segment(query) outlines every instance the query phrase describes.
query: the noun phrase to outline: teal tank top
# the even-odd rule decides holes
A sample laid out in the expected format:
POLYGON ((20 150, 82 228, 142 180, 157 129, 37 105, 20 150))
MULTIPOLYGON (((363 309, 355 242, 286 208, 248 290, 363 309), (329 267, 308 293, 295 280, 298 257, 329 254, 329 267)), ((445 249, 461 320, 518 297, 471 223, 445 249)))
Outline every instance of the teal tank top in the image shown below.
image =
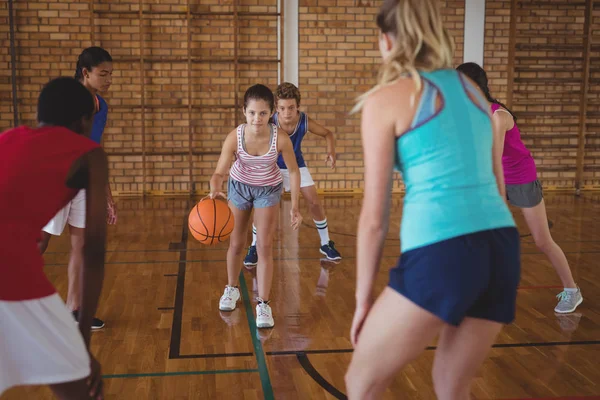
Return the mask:
POLYGON ((492 149, 493 141, 492 125, 485 101, 472 85, 457 71, 448 69, 428 73, 420 72, 424 87, 411 128, 397 139, 395 167, 402 175, 406 187, 400 236, 402 252, 474 232, 504 227, 514 227, 515 223, 511 213, 499 193, 493 169, 492 149), (436 99, 439 93, 442 99, 440 110, 436 112, 436 99), (474 103, 467 93, 472 93, 480 100, 480 104, 474 103))

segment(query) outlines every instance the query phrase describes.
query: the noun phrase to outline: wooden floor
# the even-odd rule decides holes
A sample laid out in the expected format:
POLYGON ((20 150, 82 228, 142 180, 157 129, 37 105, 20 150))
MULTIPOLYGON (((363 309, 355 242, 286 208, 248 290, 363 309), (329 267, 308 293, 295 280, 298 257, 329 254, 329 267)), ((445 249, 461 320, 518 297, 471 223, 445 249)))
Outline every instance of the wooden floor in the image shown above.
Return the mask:
MULTIPOLYGON (((354 308, 355 261, 355 237, 360 198, 325 198, 331 235, 344 258, 337 266, 320 258, 318 234, 310 221, 298 233, 290 232, 287 221, 289 201, 284 199, 275 247, 276 267, 273 294, 274 329, 257 331, 254 322, 255 280, 250 272, 244 272, 240 283, 244 302, 232 313, 219 313, 218 302, 226 281, 226 244, 215 247, 204 247, 186 234, 187 214, 193 203, 184 198, 119 199, 119 225, 110 228, 105 283, 98 316, 106 320, 106 328, 93 334, 93 350, 103 365, 107 399, 345 399, 344 373, 351 357, 349 331, 354 308)), ((535 247, 519 213, 515 213, 522 236, 522 276, 516 322, 504 329, 473 387, 475 399, 600 398, 600 194, 589 193, 578 197, 568 194, 547 194, 546 199, 553 236, 566 253, 585 300, 575 314, 560 316, 553 312, 560 283, 549 262, 535 247)), ((434 399, 430 374, 434 351, 430 349, 397 376, 385 398, 434 399)), ((52 241, 46 255, 46 272, 64 297, 66 293, 66 278, 69 243, 67 233, 52 241)), ((394 265, 399 254, 398 233, 402 200, 399 195, 394 201, 394 210, 378 284, 378 291, 387 283, 387 271, 394 265)), ((53 398, 47 388, 16 388, 3 395, 1 400, 53 398)), ((305 220, 312 221, 304 211, 305 220)))

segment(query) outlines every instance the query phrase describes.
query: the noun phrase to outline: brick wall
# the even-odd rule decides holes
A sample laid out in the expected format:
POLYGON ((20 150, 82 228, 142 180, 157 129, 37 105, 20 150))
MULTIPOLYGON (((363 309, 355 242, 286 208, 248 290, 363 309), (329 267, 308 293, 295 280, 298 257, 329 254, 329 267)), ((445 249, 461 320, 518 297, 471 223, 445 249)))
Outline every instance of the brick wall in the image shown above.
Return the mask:
MULTIPOLYGON (((514 69, 512 110, 516 113, 524 142, 531 151, 536 162, 540 178, 546 187, 571 188, 575 186, 581 92, 583 86, 585 1, 550 0, 552 1, 517 1, 514 69)), ((485 65, 489 73, 491 94, 504 102, 511 87, 507 79, 509 64, 509 44, 511 13, 511 0, 498 0, 486 3, 485 65)), ((596 80, 589 80, 590 89, 587 119, 588 136, 586 142, 584 185, 590 186, 598 183, 599 172, 598 131, 598 67, 597 58, 592 58, 592 71, 596 71, 596 80)), ((600 15, 596 9, 593 14, 596 25, 594 41, 598 43, 600 15)))
MULTIPOLYGON (((375 84, 380 58, 377 41, 377 28, 374 21, 380 2, 374 1, 363 1, 359 2, 346 0, 301 0, 299 12, 299 85, 303 95, 302 108, 313 118, 336 133, 338 158, 337 169, 332 172, 325 164, 325 140, 313 135, 308 136, 303 145, 306 160, 318 188, 334 190, 361 188, 363 179, 362 149, 360 139, 360 115, 348 116, 357 95, 369 89, 375 84)), ((457 48, 455 62, 462 61, 464 20, 464 1, 448 1, 442 1, 445 22, 454 39, 457 48)), ((394 188, 403 188, 402 182, 396 178, 394 188)))
POLYGON ((0 131, 10 128, 13 124, 12 90, 11 81, 10 49, 9 34, 8 2, 2 2, 0 5, 0 88, 0 131))
MULTIPOLYGON (((144 1, 142 22, 139 16, 139 0, 96 1, 94 5, 94 44, 108 49, 114 60, 113 87, 104 95, 109 105, 109 117, 103 144, 109 156, 112 189, 117 193, 164 192, 190 191, 190 146, 193 182, 196 190, 206 190, 225 136, 243 117, 239 105, 248 86, 260 82, 275 88, 278 76, 277 51, 277 17, 267 15, 240 16, 237 55, 241 58, 235 82, 233 15, 211 15, 207 13, 233 13, 232 1, 214 0, 192 1, 191 45, 188 50, 187 0, 144 1), (145 111, 142 116, 142 87, 144 92, 145 111), (142 73, 140 56, 143 52, 145 60, 142 73), (193 60, 188 72, 188 57, 193 60), (191 102, 187 92, 191 87, 191 102), (187 108, 192 103, 191 114, 187 108)), ((92 44, 89 2, 46 0, 31 0, 27 2, 15 2, 17 33, 19 111, 22 123, 34 124, 36 98, 42 85, 53 77, 61 75, 73 76, 77 56, 82 49, 92 44)), ((0 41, 4 43, 0 56, 0 84, 2 92, 0 126, 6 128, 12 126, 7 11, 5 1, 0 8, 0 41)), ((277 13, 277 0, 240 0, 239 13, 277 13)))
POLYGON ((600 3, 596 0, 594 3, 594 7, 591 18, 592 28, 592 33, 590 67, 590 75, 587 99, 588 103, 586 113, 586 132, 587 130, 585 149, 584 167, 583 184, 588 187, 600 188, 600 57, 598 56, 600 53, 600 3))
MULTIPOLYGON (((95 0, 94 5, 94 44, 107 48, 115 58, 113 86, 106 96, 110 109, 104 144, 110 158, 112 188, 119 193, 190 191, 190 167, 195 190, 207 190, 225 134, 244 119, 239 106, 245 89, 258 81, 275 88, 278 76, 277 51, 277 22, 274 16, 247 16, 240 19, 238 55, 241 59, 235 85, 233 16, 227 15, 205 15, 209 12, 233 12, 232 0, 192 0, 191 49, 187 47, 188 25, 186 17, 187 0, 144 0, 143 32, 144 58, 142 83, 140 36, 139 0, 95 0), (142 84, 145 90, 145 112, 142 119, 141 100, 142 84), (192 113, 188 112, 188 87, 191 91, 192 113), (192 57, 191 80, 188 75, 188 56, 192 57), (141 145, 145 147, 145 164, 141 145)), ((504 102, 510 86, 514 92, 513 103, 526 143, 533 152, 545 186, 572 187, 575 175, 579 94, 581 88, 584 0, 518 2, 515 71, 513 83, 507 81, 510 16, 510 0, 494 0, 486 3, 485 65, 489 72, 491 93, 504 102)), ((305 156, 318 187, 334 191, 360 188, 363 174, 358 115, 348 116, 356 97, 374 84, 379 60, 374 19, 379 2, 360 0, 300 0, 299 31, 300 60, 299 83, 303 96, 302 107, 313 118, 336 133, 339 168, 332 172, 324 165, 325 143, 321 138, 308 136, 304 144, 305 156)), ((73 75, 76 58, 80 51, 91 44, 89 2, 49 0, 16 1, 17 87, 21 122, 34 124, 35 102, 41 86, 52 76, 73 75)), ((600 57, 592 57, 588 100, 586 152, 584 178, 586 185, 597 185, 600 178, 600 57)), ((12 103, 7 2, 0 2, 0 130, 12 126, 12 103)), ((456 42, 455 64, 463 61, 464 0, 441 0, 446 25, 456 42)), ((272 13, 277 12, 277 0, 239 0, 239 12, 272 13)), ((600 49, 600 10, 597 5, 593 13, 595 55, 600 49)), ((399 178, 394 187, 403 188, 399 178)))

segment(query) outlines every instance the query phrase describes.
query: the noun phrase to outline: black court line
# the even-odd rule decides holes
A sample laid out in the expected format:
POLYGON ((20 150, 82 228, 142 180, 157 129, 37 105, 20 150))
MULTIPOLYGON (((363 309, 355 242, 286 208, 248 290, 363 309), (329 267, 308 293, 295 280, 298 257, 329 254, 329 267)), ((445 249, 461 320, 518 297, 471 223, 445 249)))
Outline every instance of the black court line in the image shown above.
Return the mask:
POLYGON ((187 255, 188 226, 187 222, 188 218, 188 210, 190 207, 191 199, 188 199, 185 213, 182 219, 181 241, 177 279, 177 283, 175 295, 174 309, 171 332, 171 337, 169 349, 169 359, 179 358, 180 354, 180 349, 182 322, 182 318, 184 297, 185 273, 186 273, 187 255))
MULTIPOLYGON (((356 234, 352 233, 336 232, 338 231, 329 230, 330 235, 334 235, 350 237, 356 238, 357 236, 356 234)), ((316 226, 309 225, 307 222, 302 222, 302 225, 310 229, 317 229, 316 226)), ((398 238, 386 238, 383 240, 388 241, 393 241, 398 242, 401 240, 398 238)), ((531 232, 526 234, 521 234, 520 237, 523 238, 532 236, 531 232)), ((553 228, 554 224, 551 220, 548 220, 549 229, 553 228)))
MULTIPOLYGON (((512 343, 494 344, 491 348, 511 348, 534 347, 570 346, 577 345, 600 345, 600 340, 589 340, 587 341, 554 342, 542 342, 520 343, 512 343)), ((323 354, 346 353, 352 353, 353 349, 320 349, 315 350, 295 350, 273 351, 265 353, 270 356, 300 355, 301 354, 323 354)), ((429 346, 424 349, 427 350, 435 350, 437 346, 429 346)))
POLYGON ((185 284, 186 266, 189 261, 187 259, 187 245, 189 232, 187 223, 189 214, 188 210, 191 206, 191 199, 188 202, 182 222, 181 243, 176 246, 170 243, 169 248, 178 248, 180 253, 178 270, 178 274, 167 274, 170 276, 177 276, 177 283, 175 297, 175 301, 173 309, 173 319, 171 331, 171 339, 169 349, 169 359, 191 359, 212 358, 235 357, 242 357, 253 356, 253 353, 228 353, 206 354, 194 354, 184 355, 180 354, 183 306, 184 300, 184 290, 185 284))
POLYGON ((347 396, 335 387, 324 378, 314 367, 310 361, 305 353, 297 354, 297 359, 307 374, 317 383, 324 389, 333 396, 337 399, 343 400, 347 399, 347 396))
POLYGON ((213 358, 236 357, 250 357, 254 356, 254 354, 250 352, 246 352, 248 353, 227 353, 205 354, 198 354, 180 355, 175 358, 180 359, 194 359, 213 358))
MULTIPOLYGON (((226 259, 194 259, 190 260, 170 261, 126 261, 106 262, 105 265, 124 265, 128 264, 133 265, 166 264, 173 263, 179 263, 179 265, 189 263, 200 263, 204 262, 207 263, 226 262, 226 259)), ((316 257, 275 257, 273 261, 307 261, 311 260, 316 262, 320 261, 323 257, 314 256, 316 257)), ((600 249, 598 250, 566 251, 563 251, 564 254, 596 254, 600 253, 600 249)), ((67 267, 67 263, 56 263, 54 264, 45 264, 45 267, 67 267)), ((523 252, 522 250, 521 255, 541 255, 544 254, 540 251, 523 252)), ((355 260, 357 256, 344 256, 340 263, 342 263, 346 260, 355 260)), ((382 256, 381 259, 398 259, 399 255, 394 255, 392 256, 382 256)))
MULTIPOLYGON (((314 367, 310 361, 307 354, 321 354, 344 353, 351 353, 354 349, 337 349, 335 350, 318 350, 296 351, 289 351, 267 352, 267 355, 295 355, 298 361, 308 375, 325 390, 337 399, 346 400, 347 396, 325 379, 314 367)), ((498 344, 491 346, 494 348, 533 347, 561 346, 566 345, 581 345, 600 344, 600 340, 596 341, 584 341, 562 342, 525 343, 505 344, 498 344)), ((437 346, 429 346, 424 350, 435 350, 437 346)))
POLYGON ((176 308, 172 307, 158 307, 157 310, 162 311, 168 311, 173 310, 176 308))

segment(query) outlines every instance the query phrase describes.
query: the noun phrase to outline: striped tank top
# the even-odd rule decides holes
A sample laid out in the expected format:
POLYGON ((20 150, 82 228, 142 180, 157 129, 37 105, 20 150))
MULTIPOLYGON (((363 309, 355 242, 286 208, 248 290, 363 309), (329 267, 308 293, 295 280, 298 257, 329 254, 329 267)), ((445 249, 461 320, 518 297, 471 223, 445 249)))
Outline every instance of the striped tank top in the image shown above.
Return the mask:
POLYGON ((246 185, 262 187, 265 186, 276 186, 282 182, 282 174, 277 164, 277 161, 279 153, 277 147, 277 127, 270 123, 271 135, 271 143, 269 149, 266 154, 258 156, 248 154, 245 149, 245 141, 244 136, 246 123, 237 127, 237 148, 236 159, 231 168, 230 173, 231 178, 246 185))

